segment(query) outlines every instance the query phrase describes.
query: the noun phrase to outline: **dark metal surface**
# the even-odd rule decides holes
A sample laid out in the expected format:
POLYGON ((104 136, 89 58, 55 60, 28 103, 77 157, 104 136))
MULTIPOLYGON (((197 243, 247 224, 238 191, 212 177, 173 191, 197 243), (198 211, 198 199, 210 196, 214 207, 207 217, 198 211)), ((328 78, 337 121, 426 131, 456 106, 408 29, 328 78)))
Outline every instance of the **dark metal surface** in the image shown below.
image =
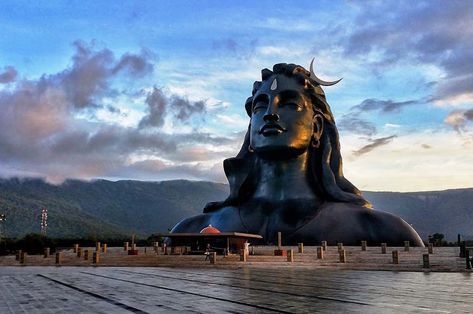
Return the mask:
POLYGON ((360 191, 343 176, 339 138, 334 118, 318 81, 313 79, 314 75, 302 67, 292 64, 276 64, 271 71, 265 68, 262 72, 262 81, 255 82, 252 95, 246 102, 245 107, 251 121, 242 147, 237 157, 224 160, 224 167, 230 186, 230 196, 224 201, 207 204, 203 214, 183 220, 172 229, 173 233, 196 232, 210 224, 223 232, 242 232, 262 235, 265 243, 275 243, 278 230, 283 233, 283 243, 289 244, 301 242, 318 245, 324 239, 332 245, 339 242, 349 245, 359 245, 363 239, 370 244, 387 243, 391 245, 404 245, 404 241, 410 241, 413 246, 423 246, 421 239, 412 227, 400 218, 385 212, 371 209, 371 204, 363 198, 360 191))

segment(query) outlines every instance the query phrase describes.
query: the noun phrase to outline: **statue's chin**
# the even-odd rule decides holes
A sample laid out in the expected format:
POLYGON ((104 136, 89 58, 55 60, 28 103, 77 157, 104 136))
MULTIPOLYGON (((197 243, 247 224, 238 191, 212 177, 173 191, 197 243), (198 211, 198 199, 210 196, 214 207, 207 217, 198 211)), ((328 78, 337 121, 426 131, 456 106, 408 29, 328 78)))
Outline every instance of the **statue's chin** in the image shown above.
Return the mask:
POLYGON ((296 147, 280 146, 273 145, 269 146, 266 146, 253 149, 259 158, 270 160, 280 160, 289 159, 297 157, 301 155, 307 151, 307 147, 298 148, 296 147))

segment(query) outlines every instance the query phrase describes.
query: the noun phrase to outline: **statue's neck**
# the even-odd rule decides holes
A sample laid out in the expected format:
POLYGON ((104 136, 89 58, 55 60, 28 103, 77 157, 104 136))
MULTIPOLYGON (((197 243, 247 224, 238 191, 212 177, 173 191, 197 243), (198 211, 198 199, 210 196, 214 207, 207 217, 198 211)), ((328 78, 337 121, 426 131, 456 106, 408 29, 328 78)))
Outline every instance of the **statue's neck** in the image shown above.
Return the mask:
POLYGON ((258 159, 259 179, 253 197, 266 199, 269 201, 280 201, 300 199, 314 199, 314 201, 318 201, 317 197, 309 185, 307 176, 308 166, 308 152, 304 153, 291 159, 279 160, 258 159))

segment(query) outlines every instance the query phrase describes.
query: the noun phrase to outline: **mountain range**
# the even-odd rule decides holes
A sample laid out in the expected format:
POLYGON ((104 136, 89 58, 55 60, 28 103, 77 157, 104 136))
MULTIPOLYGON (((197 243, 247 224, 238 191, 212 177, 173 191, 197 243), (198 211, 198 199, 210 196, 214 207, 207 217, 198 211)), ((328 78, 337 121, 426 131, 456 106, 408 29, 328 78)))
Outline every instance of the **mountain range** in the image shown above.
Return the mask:
MULTIPOLYGON (((116 237, 129 236, 133 233, 144 237, 157 232, 165 232, 181 219, 201 213, 206 202, 224 200, 228 194, 228 185, 201 181, 174 180, 158 182, 97 180, 88 182, 76 180, 69 180, 60 185, 49 184, 40 179, 13 179, 0 179, 0 213, 5 213, 4 231, 7 237, 18 237, 31 232, 40 232, 41 209, 46 208, 48 212, 48 225, 47 234, 52 237, 116 237)), ((473 238, 473 188, 440 191, 399 193, 400 192, 364 192, 364 196, 373 203, 375 209, 387 211, 400 216, 414 227, 424 240, 432 233, 443 233, 448 241, 454 241, 458 233, 473 238)))

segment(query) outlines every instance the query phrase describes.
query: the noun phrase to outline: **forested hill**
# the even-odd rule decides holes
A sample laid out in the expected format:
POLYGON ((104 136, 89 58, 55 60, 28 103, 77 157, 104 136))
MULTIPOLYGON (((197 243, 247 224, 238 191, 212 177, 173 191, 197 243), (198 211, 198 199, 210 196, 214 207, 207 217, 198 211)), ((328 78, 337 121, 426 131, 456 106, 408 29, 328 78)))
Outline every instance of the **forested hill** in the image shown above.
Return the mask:
MULTIPOLYGON (((180 180, 157 182, 96 180, 91 182, 72 180, 67 181, 61 185, 52 185, 37 179, 2 179, 0 183, 0 213, 4 213, 8 216, 5 225, 7 236, 14 237, 28 233, 40 231, 40 211, 43 206, 48 209, 48 235, 55 237, 98 236, 110 237, 128 235, 134 232, 143 236, 158 232, 165 232, 181 219, 200 213, 207 202, 225 199, 228 193, 228 185, 209 182, 180 180)), ((387 192, 364 192, 365 197, 373 203, 376 209, 384 210, 397 214, 415 227, 424 239, 431 233, 444 233, 449 240, 455 240, 457 233, 473 236, 473 188, 430 192, 403 193, 387 192)))
POLYGON ((198 182, 181 180, 157 182, 127 181, 119 181, 115 182, 103 180, 88 182, 73 180, 69 180, 58 186, 48 184, 41 180, 26 180, 10 179, 0 181, 0 210, 7 214, 6 231, 8 236, 16 236, 27 233, 40 231, 40 211, 43 206, 48 209, 48 235, 53 237, 60 236, 108 236, 129 235, 134 232, 143 236, 158 232, 165 232, 181 219, 202 212, 203 207, 208 201, 224 199, 228 192, 227 185, 208 182, 198 182))

